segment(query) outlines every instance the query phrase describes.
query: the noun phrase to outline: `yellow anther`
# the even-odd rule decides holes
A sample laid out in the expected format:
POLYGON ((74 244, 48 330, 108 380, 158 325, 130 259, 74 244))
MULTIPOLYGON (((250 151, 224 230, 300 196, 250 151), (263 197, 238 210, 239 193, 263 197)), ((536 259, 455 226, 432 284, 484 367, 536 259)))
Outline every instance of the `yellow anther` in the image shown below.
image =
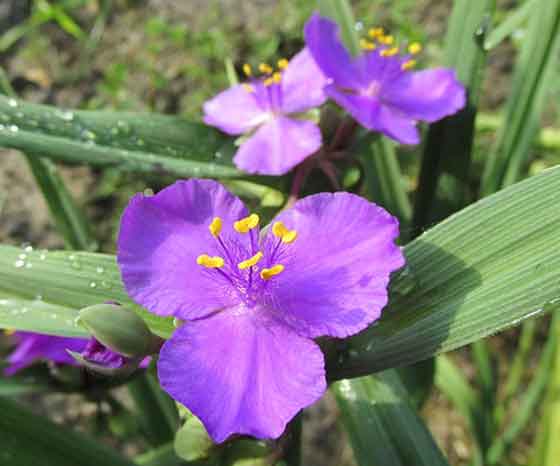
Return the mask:
POLYGON ((401 69, 403 70, 407 70, 411 69, 416 65, 416 61, 414 60, 408 60, 401 65, 401 69))
POLYGON ((247 217, 235 222, 233 226, 236 232, 244 234, 249 232, 252 229, 258 226, 260 219, 257 214, 252 214, 247 217))
POLYGON ((215 237, 219 236, 221 232, 222 228, 222 219, 219 217, 214 217, 214 218, 209 226, 210 233, 215 237))
POLYGON ((417 42, 413 42, 408 46, 408 50, 410 54, 417 54, 421 52, 422 50, 422 46, 421 44, 417 42))
POLYGON ((218 256, 214 256, 212 257, 205 254, 198 256, 196 261, 198 265, 200 265, 207 268, 220 268, 224 266, 224 259, 218 256))
POLYGON ((391 35, 386 35, 388 36, 383 36, 379 37, 379 42, 385 45, 390 45, 394 44, 394 37, 391 35))
POLYGON ((4 329, 3 332, 6 336, 10 336, 14 334, 15 332, 15 330, 13 329, 4 329))
POLYGON ((289 63, 288 59, 282 58, 278 60, 277 65, 280 70, 282 70, 286 69, 289 63))
POLYGON ((373 42, 369 41, 366 39, 362 38, 361 40, 360 38, 360 47, 365 50, 373 50, 377 47, 373 42))
POLYGON ((284 270, 284 266, 280 264, 277 264, 270 268, 266 268, 261 271, 260 275, 263 280, 269 280, 273 277, 283 272, 284 270))
POLYGON ((282 76, 280 72, 275 72, 274 74, 273 72, 272 78, 273 82, 277 84, 281 82, 281 78, 282 76))
POLYGON ((245 83, 243 83, 242 86, 244 90, 250 93, 256 92, 253 86, 249 84, 245 83))
POLYGON ((245 75, 248 77, 252 76, 252 68, 250 64, 246 63, 245 63, 242 68, 245 75))
POLYGON ((293 243, 297 237, 297 230, 288 230, 282 222, 274 222, 272 229, 273 233, 276 237, 280 238, 283 243, 288 244, 293 243))
POLYGON ((253 266, 257 264, 263 257, 263 253, 259 251, 255 255, 248 259, 239 263, 237 267, 241 270, 244 270, 253 266))
POLYGON ((267 87, 271 86, 274 82, 273 78, 271 77, 264 79, 264 83, 265 87, 267 87))
POLYGON ((261 63, 258 68, 260 72, 265 74, 269 74, 273 72, 273 68, 269 65, 265 63, 261 63))
POLYGON ((383 28, 377 27, 376 28, 372 28, 368 30, 368 36, 372 38, 373 39, 377 38, 382 37, 384 36, 384 32, 383 28))
POLYGON ((399 52, 399 48, 397 47, 393 47, 391 48, 385 49, 380 52, 380 55, 384 57, 390 57, 395 55, 399 52))

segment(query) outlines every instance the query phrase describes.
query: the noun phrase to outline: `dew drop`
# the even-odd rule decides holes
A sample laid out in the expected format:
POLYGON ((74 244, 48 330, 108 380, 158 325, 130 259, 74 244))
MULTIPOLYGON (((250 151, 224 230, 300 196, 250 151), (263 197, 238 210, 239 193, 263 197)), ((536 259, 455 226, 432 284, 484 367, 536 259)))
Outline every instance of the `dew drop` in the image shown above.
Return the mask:
POLYGON ((104 272, 104 268, 99 266, 97 267, 96 268, 96 272, 100 274, 102 274, 104 272))
POLYGON ((18 106, 18 103, 16 99, 12 98, 8 99, 8 102, 7 102, 10 107, 14 108, 18 106))
POLYGON ((17 260, 14 264, 15 267, 18 268, 22 268, 25 264, 25 262, 24 261, 20 259, 21 260, 17 260))
POLYGON ((19 259, 24 260, 27 258, 27 255, 22 253, 23 254, 19 254, 18 257, 19 259))
POLYGON ((95 288, 97 287, 97 283, 93 281, 92 282, 91 281, 89 285, 90 287, 91 288, 95 288))
POLYGON ((34 251, 33 250, 33 247, 30 245, 28 245, 24 247, 24 251, 29 253, 30 252, 34 251))
POLYGON ((63 110, 56 113, 62 119, 66 121, 72 121, 74 118, 74 113, 71 111, 65 110, 63 110))
POLYGON ((10 125, 8 128, 8 130, 14 133, 18 132, 19 130, 19 128, 15 125, 10 125))
POLYGON ((26 263, 25 268, 28 269, 32 268, 33 264, 32 266, 32 263, 26 263))

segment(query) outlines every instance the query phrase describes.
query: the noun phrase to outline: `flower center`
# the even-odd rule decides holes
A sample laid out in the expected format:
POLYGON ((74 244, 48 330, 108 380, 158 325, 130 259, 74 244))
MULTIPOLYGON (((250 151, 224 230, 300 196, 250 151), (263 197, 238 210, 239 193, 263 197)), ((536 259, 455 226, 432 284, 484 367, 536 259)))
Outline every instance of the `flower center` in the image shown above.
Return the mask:
POLYGON ((208 227, 210 234, 216 239, 219 255, 200 254, 196 259, 196 263, 207 271, 227 281, 248 305, 255 304, 266 290, 268 283, 284 271, 285 267, 280 261, 286 252, 286 248, 296 240, 297 236, 296 230, 290 230, 281 222, 275 222, 271 227, 272 234, 262 238, 258 235, 260 218, 257 214, 252 214, 233 223, 234 234, 223 234, 223 220, 219 217, 215 217, 208 227))

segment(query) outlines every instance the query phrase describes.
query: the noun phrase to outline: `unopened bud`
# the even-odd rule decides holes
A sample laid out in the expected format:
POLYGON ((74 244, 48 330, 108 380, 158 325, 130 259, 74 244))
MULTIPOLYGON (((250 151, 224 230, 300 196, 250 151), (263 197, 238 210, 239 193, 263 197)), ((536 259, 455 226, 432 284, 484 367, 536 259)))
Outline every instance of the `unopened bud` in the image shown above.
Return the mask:
POLYGON ((162 342, 160 338, 152 334, 144 321, 135 313, 121 306, 113 304, 101 304, 89 306, 81 310, 79 314, 79 322, 101 343, 111 349, 127 357, 138 357, 157 352, 162 342))
POLYGON ((215 446, 200 420, 194 416, 190 415, 175 437, 174 446, 177 456, 188 462, 208 459, 211 455, 215 446))

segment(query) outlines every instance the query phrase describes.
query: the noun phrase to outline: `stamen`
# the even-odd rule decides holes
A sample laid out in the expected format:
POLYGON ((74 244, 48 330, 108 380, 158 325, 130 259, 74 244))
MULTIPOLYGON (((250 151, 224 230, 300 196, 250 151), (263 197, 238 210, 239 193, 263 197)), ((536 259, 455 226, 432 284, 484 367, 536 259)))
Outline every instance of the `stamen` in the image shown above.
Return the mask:
POLYGON ((404 70, 408 70, 413 68, 416 64, 417 63, 416 60, 408 60, 401 65, 401 69, 404 70))
POLYGON ((266 63, 263 63, 259 64, 259 71, 262 73, 266 74, 270 74, 273 72, 273 68, 269 65, 266 63))
POLYGON ((252 214, 247 217, 235 222, 233 226, 236 232, 244 234, 249 232, 252 229, 258 226, 260 219, 257 214, 252 214))
POLYGON ((198 256, 196 261, 198 265, 200 265, 207 268, 220 268, 224 266, 224 259, 218 256, 215 256, 211 257, 205 254, 198 256))
POLYGON ((379 54, 383 57, 390 57, 395 55, 399 52, 399 48, 397 47, 393 47, 391 48, 382 50, 379 54))
POLYGON ((6 336, 10 336, 14 334, 15 332, 15 330, 13 329, 4 329, 3 332, 6 336))
POLYGON ((394 43, 394 38, 392 35, 388 35, 386 36, 382 36, 378 38, 379 42, 385 45, 393 45, 394 43))
POLYGON ((246 63, 245 63, 242 68, 244 73, 247 77, 251 77, 252 75, 252 68, 250 64, 246 63))
POLYGON ((379 38, 384 36, 384 32, 383 28, 379 27, 375 27, 377 28, 372 28, 368 30, 368 36, 373 39, 379 38))
POLYGON ((290 244, 294 242, 297 237, 297 230, 288 230, 282 222, 274 222, 272 229, 273 233, 276 237, 280 238, 282 242, 286 244, 290 244))
POLYGON ((212 236, 217 237, 220 235, 222 228, 222 219, 219 217, 214 217, 214 218, 209 226, 210 234, 211 232, 212 236))
POLYGON ((260 251, 255 254, 255 255, 248 259, 239 263, 238 266, 239 270, 244 270, 253 266, 257 264, 263 257, 263 253, 260 251))
POLYGON ((273 78, 271 77, 264 79, 264 83, 265 87, 267 87, 271 86, 274 82, 273 78))
POLYGON ((270 268, 266 268, 261 271, 260 275, 263 280, 269 280, 274 276, 278 275, 284 271, 284 266, 280 264, 277 264, 270 268))
POLYGON ((421 52, 422 50, 422 46, 421 44, 417 42, 413 42, 408 46, 408 50, 410 54, 417 54, 421 52))
POLYGON ((249 84, 245 83, 243 83, 242 86, 246 92, 252 93, 256 91, 255 90, 253 86, 249 84))
POLYGON ((275 72, 274 74, 273 72, 272 78, 273 82, 277 84, 281 82, 281 76, 282 76, 280 72, 275 72))
POLYGON ((286 69, 289 63, 288 59, 282 58, 278 60, 277 65, 280 70, 282 70, 286 69))
POLYGON ((377 47, 374 43, 369 41, 366 39, 362 38, 361 40, 360 38, 360 47, 365 50, 373 50, 377 47))

